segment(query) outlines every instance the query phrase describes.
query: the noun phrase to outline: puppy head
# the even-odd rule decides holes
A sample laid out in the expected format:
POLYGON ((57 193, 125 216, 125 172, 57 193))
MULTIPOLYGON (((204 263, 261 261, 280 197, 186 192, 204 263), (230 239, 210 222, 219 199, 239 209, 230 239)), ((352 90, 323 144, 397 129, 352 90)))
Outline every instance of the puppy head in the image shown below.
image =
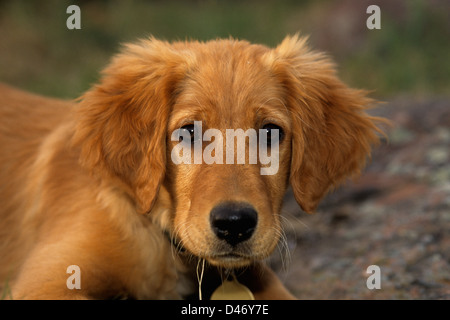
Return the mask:
POLYGON ((297 201, 305 211, 311 212, 329 188, 338 184, 346 177, 358 173, 373 143, 377 141, 375 121, 362 111, 372 102, 362 92, 348 88, 337 79, 333 65, 321 55, 308 51, 304 39, 287 38, 275 49, 233 40, 218 40, 205 43, 193 42, 169 44, 152 39, 126 48, 105 71, 102 82, 84 95, 79 107, 75 140, 81 147, 81 160, 83 165, 117 182, 134 201, 139 212, 149 212, 158 195, 165 194, 170 200, 169 217, 164 218, 172 235, 192 254, 222 267, 239 267, 268 256, 277 245, 281 232, 279 215, 284 194, 290 181, 297 201), (227 135, 229 130, 245 132, 243 155, 231 155, 227 153, 231 145, 237 148, 237 141, 227 135), (271 174, 261 174, 268 164, 262 161, 260 149, 263 144, 277 167, 271 174), (180 144, 188 154, 189 163, 174 163, 173 156, 180 144), (274 132, 274 141, 263 140, 260 132, 274 132), (184 139, 172 139, 176 129, 189 134, 184 139), (251 161, 252 152, 256 153, 256 160, 251 161))
POLYGON ((206 43, 192 43, 187 45, 195 58, 175 102, 169 119, 167 145, 167 159, 173 159, 173 153, 177 146, 185 146, 191 153, 186 162, 177 164, 172 161, 167 162, 166 186, 173 198, 175 208, 174 225, 174 234, 187 250, 213 264, 228 267, 242 266, 254 260, 265 258, 276 247, 280 233, 279 214, 284 193, 288 184, 289 166, 291 154, 291 119, 283 99, 283 85, 274 78, 269 68, 260 59, 269 50, 264 47, 231 40, 220 40, 206 43), (261 160, 261 147, 266 147, 273 161, 264 165, 261 160), (172 133, 179 129, 188 133, 186 140, 172 139, 172 133), (264 141, 262 135, 273 130, 278 141, 264 141), (238 142, 244 141, 240 156, 238 142), (270 167, 273 174, 264 174, 270 167))

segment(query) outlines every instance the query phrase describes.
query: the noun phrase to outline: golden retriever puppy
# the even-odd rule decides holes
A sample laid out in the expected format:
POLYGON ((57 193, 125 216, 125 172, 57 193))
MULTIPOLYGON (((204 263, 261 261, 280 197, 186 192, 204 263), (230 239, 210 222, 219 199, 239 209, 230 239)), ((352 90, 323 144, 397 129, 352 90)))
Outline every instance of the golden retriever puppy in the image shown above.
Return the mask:
POLYGON ((287 38, 275 49, 231 39, 202 42, 164 42, 152 38, 125 46, 104 71, 102 79, 74 103, 36 96, 2 85, 0 92, 0 282, 7 297, 15 299, 72 299, 125 297, 140 299, 185 298, 199 292, 205 299, 230 275, 247 286, 257 299, 288 299, 293 297, 263 262, 277 246, 281 235, 280 212, 284 193, 290 184, 298 204, 307 212, 312 212, 329 189, 360 172, 373 144, 378 141, 376 119, 367 115, 364 110, 374 103, 364 92, 347 87, 337 77, 333 63, 324 55, 308 50, 304 39, 295 36, 287 38))

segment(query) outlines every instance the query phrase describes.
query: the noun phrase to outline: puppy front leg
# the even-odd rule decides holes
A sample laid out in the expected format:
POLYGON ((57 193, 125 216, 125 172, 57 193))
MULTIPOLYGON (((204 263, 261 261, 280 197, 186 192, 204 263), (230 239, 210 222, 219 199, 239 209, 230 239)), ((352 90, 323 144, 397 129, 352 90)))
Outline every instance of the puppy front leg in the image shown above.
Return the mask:
POLYGON ((98 265, 93 270, 101 275, 97 277, 90 269, 87 257, 83 257, 81 261, 79 256, 74 256, 67 252, 63 252, 56 246, 49 245, 38 248, 27 258, 18 275, 12 282, 11 287, 11 294, 10 298, 15 299, 48 300, 58 300, 89 299, 101 297, 101 293, 108 291, 106 287, 110 281, 102 281, 101 273, 98 265), (81 268, 75 270, 67 267, 76 264, 81 268))
POLYGON ((294 300, 296 299, 287 289, 282 283, 274 272, 267 266, 262 263, 258 263, 250 267, 245 271, 243 275, 239 277, 239 281, 248 286, 254 295, 256 300, 294 300))

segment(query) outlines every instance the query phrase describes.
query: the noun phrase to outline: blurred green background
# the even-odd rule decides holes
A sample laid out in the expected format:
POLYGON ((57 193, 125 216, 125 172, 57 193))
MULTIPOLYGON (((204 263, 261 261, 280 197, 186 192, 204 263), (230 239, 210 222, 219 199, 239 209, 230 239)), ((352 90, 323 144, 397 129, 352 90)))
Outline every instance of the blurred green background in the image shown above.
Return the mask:
POLYGON ((375 97, 387 98, 397 95, 429 96, 450 94, 450 0, 401 0, 367 1, 363 0, 269 1, 227 1, 223 0, 195 1, 124 1, 0 0, 0 81, 43 94, 66 98, 76 98, 98 79, 99 73, 123 42, 128 42, 150 35, 169 40, 199 39, 204 40, 230 36, 275 47, 286 35, 298 32, 310 36, 310 44, 314 49, 325 51, 338 62, 340 76, 351 86, 373 90, 375 97), (82 30, 67 30, 66 25, 67 15, 66 8, 71 4, 77 4, 81 10, 82 30), (381 9, 381 30, 370 30, 365 26, 368 15, 365 8, 376 3, 381 9))

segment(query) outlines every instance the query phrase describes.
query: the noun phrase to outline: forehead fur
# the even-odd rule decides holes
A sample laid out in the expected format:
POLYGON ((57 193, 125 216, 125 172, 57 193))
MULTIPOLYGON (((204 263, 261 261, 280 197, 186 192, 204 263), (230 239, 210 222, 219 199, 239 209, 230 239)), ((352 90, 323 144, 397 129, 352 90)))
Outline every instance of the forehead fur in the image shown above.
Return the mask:
POLYGON ((203 114, 211 111, 211 107, 216 109, 216 114, 220 114, 222 122, 227 119, 230 125, 237 125, 238 119, 253 119, 258 109, 264 110, 268 106, 280 106, 284 105, 282 84, 276 80, 270 68, 262 59, 263 55, 271 49, 261 45, 253 45, 245 41, 227 40, 217 40, 204 43, 196 42, 187 44, 177 43, 172 46, 178 50, 185 52, 190 57, 184 79, 178 83, 178 96, 174 111, 189 116, 196 116, 201 119, 203 114))

